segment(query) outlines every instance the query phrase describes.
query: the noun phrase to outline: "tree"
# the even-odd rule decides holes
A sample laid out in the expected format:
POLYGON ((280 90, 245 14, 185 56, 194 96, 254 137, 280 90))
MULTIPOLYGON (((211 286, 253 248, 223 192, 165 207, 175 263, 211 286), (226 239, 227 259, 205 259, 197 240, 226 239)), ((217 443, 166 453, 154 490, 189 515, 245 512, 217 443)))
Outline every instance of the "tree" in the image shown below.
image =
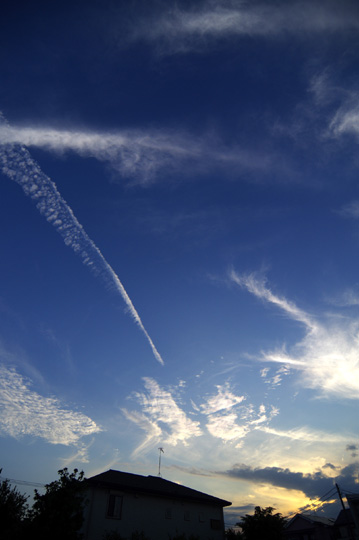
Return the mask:
POLYGON ((243 538, 243 537, 240 531, 236 531, 232 528, 230 528, 225 531, 225 539, 228 540, 238 540, 243 538))
MULTIPOLYGON (((19 539, 21 529, 27 510, 27 497, 19 492, 16 487, 12 489, 8 478, 0 482, 0 513, 1 535, 4 540, 19 539)), ((1 468, 0 473, 1 475, 2 469, 1 468)))
POLYGON ((31 521, 31 532, 39 540, 47 540, 50 538, 53 540, 77 540, 81 538, 79 531, 83 523, 84 518, 83 514, 85 503, 85 487, 86 485, 83 470, 79 473, 77 469, 74 469, 73 473, 69 473, 67 468, 58 471, 59 479, 50 483, 45 485, 46 493, 42 495, 35 489, 34 504, 30 513, 31 521))
POLYGON ((283 531, 286 519, 279 513, 273 514, 274 508, 270 507, 263 508, 256 506, 253 515, 246 514, 245 516, 241 516, 241 521, 237 525, 241 527, 243 535, 245 540, 281 540, 283 537, 283 531))

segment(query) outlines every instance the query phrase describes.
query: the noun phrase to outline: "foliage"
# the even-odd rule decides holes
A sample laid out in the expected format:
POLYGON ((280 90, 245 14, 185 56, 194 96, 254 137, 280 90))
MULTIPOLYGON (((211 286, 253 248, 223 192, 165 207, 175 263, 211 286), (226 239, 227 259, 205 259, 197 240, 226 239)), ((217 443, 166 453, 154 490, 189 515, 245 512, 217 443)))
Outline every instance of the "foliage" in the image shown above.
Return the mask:
POLYGON ((102 535, 102 540, 125 540, 120 533, 114 530, 110 531, 108 531, 102 535))
POLYGON ((194 535, 190 534, 187 538, 186 534, 182 533, 183 534, 177 534, 173 537, 170 537, 170 540, 200 540, 200 537, 196 535, 194 535))
MULTIPOLYGON (((17 539, 20 535, 20 531, 27 511, 27 497, 19 492, 15 486, 15 488, 11 488, 9 480, 6 479, 0 482, 0 513, 1 535, 3 540, 17 539)), ((0 475, 2 471, 0 468, 0 475)))
MULTIPOLYGON (((114 530, 106 532, 102 537, 102 540, 126 540, 120 533, 114 530)), ((148 538, 144 535, 143 531, 139 532, 140 531, 136 531, 131 534, 130 539, 131 540, 148 540, 148 538)))
POLYGON ((148 540, 148 539, 144 534, 141 530, 141 532, 136 531, 132 533, 130 540, 148 540))
POLYGON ((83 471, 79 473, 77 469, 74 469, 73 473, 69 473, 67 468, 58 471, 59 479, 50 483, 45 486, 46 490, 45 494, 41 495, 36 489, 32 511, 30 512, 31 524, 31 533, 39 540, 47 540, 50 538, 53 540, 77 540, 81 538, 79 531, 83 523, 83 513, 85 502, 85 480, 83 471))
POLYGON ((279 513, 273 514, 274 508, 270 507, 263 508, 256 506, 253 515, 246 514, 245 516, 241 516, 241 521, 237 525, 241 527, 243 534, 245 540, 281 540, 283 537, 283 531, 286 519, 279 513))
POLYGON ((230 528, 225 531, 225 539, 228 540, 238 540, 242 538, 244 538, 243 537, 240 531, 236 531, 232 528, 230 528))

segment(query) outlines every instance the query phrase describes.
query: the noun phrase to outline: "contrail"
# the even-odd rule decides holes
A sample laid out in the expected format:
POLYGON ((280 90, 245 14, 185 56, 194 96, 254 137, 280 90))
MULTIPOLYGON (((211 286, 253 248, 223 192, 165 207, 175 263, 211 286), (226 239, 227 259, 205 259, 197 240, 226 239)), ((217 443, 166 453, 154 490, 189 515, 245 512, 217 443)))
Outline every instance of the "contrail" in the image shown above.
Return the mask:
MULTIPOLYGON (((131 315, 146 337, 157 361, 163 366, 164 362, 143 324, 139 315, 119 278, 96 245, 89 237, 66 202, 62 197, 53 181, 44 173, 25 147, 18 144, 1 144, 0 149, 0 167, 3 173, 20 185, 27 196, 34 200, 39 211, 55 228, 63 238, 66 245, 72 248, 75 253, 81 258, 83 263, 88 266, 107 283, 113 286, 121 295, 131 315)), ((0 124, 4 121, 0 118, 0 124)))

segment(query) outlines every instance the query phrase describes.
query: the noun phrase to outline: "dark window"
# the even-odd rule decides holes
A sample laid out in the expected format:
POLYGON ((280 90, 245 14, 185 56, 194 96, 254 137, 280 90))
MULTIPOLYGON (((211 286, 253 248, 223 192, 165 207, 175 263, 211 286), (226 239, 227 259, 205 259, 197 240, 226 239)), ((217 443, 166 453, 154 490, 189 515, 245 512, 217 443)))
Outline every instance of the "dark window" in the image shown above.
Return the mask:
POLYGON ((189 511, 185 511, 184 514, 184 520, 186 521, 190 521, 190 513, 189 511))
POLYGON ((222 524, 220 520, 216 519, 211 519, 210 521, 210 525, 211 529, 216 530, 221 530, 222 528, 222 524))
POLYGON ((199 516, 199 522, 203 522, 205 521, 203 512, 199 512, 198 518, 199 516))
POLYGON ((165 511, 165 518, 168 519, 172 519, 172 510, 171 508, 167 508, 165 511))
POLYGON ((113 518, 117 519, 121 519, 122 509, 122 505, 123 497, 119 495, 114 494, 110 494, 109 497, 108 503, 107 516, 113 518))

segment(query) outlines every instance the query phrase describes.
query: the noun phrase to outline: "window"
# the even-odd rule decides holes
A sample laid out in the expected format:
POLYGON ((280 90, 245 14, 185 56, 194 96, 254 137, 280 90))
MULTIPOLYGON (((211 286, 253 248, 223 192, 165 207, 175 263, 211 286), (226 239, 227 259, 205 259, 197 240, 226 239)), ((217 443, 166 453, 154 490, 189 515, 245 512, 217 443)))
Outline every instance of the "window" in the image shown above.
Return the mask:
POLYGON ((199 522, 203 522, 202 523, 205 521, 203 512, 199 512, 198 517, 199 518, 199 522))
POLYGON ((184 514, 184 520, 186 521, 190 521, 190 513, 189 511, 185 511, 184 514))
POLYGON ((211 519, 210 521, 210 525, 211 529, 216 530, 220 530, 222 529, 222 525, 221 520, 215 519, 211 519))
POLYGON ((122 505, 123 497, 120 495, 112 494, 110 493, 108 502, 107 517, 118 519, 121 519, 122 509, 122 505))

